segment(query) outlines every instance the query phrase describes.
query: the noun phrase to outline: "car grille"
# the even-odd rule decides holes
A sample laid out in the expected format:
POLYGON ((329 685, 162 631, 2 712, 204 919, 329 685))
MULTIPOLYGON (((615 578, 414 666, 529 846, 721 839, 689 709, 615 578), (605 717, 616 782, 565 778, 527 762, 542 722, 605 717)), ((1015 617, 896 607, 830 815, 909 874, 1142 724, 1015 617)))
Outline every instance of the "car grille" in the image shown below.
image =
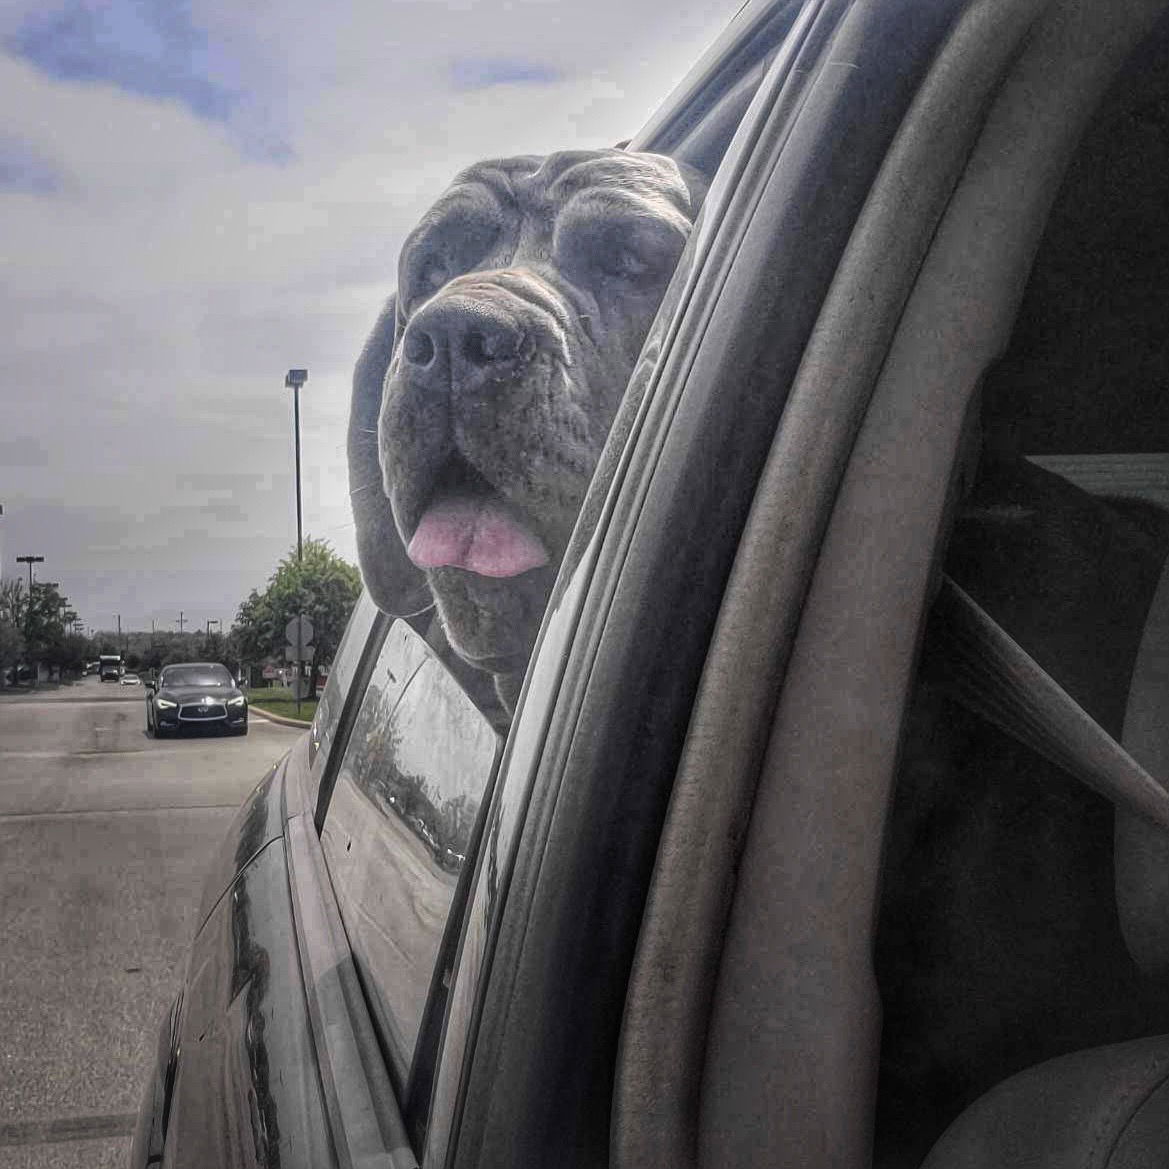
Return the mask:
POLYGON ((224 719, 226 715, 226 707, 221 704, 193 704, 180 706, 179 713, 179 719, 186 721, 205 721, 217 719, 224 719))

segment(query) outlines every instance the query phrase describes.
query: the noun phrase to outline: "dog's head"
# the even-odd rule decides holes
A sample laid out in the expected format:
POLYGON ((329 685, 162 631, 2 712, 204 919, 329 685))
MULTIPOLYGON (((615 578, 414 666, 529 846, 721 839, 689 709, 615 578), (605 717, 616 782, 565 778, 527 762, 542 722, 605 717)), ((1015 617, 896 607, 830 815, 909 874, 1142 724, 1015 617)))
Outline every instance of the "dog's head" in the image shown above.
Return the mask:
POLYGON ((464 170, 409 236, 401 252, 397 294, 387 305, 356 368, 350 427, 350 478, 362 571, 376 603, 390 613, 407 614, 435 599, 451 646, 468 663, 501 676, 523 671, 588 483, 639 351, 686 242, 706 187, 701 176, 665 157, 611 149, 489 161, 464 170))

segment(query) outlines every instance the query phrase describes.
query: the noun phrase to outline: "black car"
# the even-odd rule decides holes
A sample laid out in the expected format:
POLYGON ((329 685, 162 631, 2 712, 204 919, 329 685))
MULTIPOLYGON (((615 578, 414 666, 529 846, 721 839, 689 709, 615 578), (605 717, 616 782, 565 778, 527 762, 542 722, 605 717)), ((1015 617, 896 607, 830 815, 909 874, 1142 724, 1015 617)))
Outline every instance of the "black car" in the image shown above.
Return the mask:
POLYGON ((146 729, 158 739, 192 728, 217 728, 238 735, 246 735, 248 727, 248 702, 228 669, 220 663, 178 663, 163 667, 156 682, 147 685, 146 708, 146 729))
POLYGON ((451 1169, 807 1166, 822 1169, 1169 1164, 1169 571, 1169 7, 1164 0, 752 0, 630 147, 667 153, 713 174, 713 186, 617 417, 503 743, 408 627, 361 601, 310 730, 271 770, 241 810, 208 878, 186 974, 160 1032, 130 1166, 451 1169))

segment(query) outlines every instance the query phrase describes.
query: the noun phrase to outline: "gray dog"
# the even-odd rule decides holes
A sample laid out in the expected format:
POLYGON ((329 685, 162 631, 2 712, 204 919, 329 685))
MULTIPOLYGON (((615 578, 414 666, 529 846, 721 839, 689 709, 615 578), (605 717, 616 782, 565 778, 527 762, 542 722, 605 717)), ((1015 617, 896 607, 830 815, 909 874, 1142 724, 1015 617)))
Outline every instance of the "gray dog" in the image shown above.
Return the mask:
POLYGON ((695 220, 707 184, 697 173, 662 156, 606 148, 481 162, 461 173, 406 240, 399 260, 398 289, 381 314, 356 366, 349 434, 350 480, 361 568, 378 607, 396 615, 416 614, 436 602, 446 640, 461 661, 494 677, 499 696, 510 711, 589 480, 645 338, 695 220))

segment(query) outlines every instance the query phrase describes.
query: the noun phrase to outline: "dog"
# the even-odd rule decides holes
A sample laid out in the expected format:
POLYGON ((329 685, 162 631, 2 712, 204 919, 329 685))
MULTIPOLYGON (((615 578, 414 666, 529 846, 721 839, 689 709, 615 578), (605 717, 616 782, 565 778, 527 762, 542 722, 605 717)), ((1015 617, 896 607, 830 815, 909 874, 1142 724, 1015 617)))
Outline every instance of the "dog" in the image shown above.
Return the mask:
POLYGON ((436 605, 444 640, 461 664, 492 679, 501 702, 510 714, 558 570, 611 422, 707 191, 705 177, 668 157, 613 148, 486 160, 461 172, 406 239, 399 260, 397 290, 384 307, 355 368, 348 443, 350 483, 361 568, 374 602, 387 613, 407 617, 436 605))

